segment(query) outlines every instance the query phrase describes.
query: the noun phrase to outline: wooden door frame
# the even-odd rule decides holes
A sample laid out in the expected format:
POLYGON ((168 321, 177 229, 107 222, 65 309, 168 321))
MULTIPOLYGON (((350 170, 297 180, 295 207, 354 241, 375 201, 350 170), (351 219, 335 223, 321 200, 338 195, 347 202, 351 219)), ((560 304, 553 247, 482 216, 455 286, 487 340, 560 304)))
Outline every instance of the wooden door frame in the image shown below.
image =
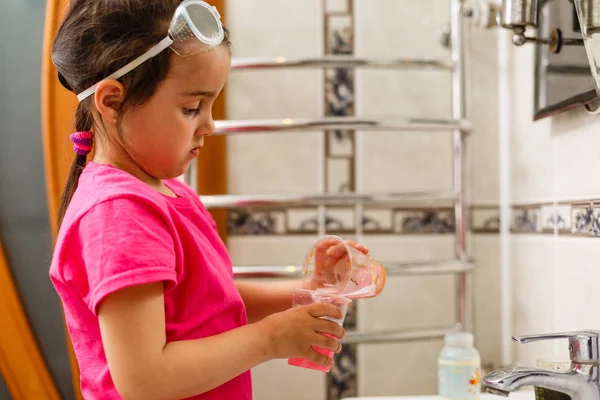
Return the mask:
POLYGON ((59 394, 43 358, 29 324, 11 275, 7 260, 0 241, 0 319, 3 323, 0 329, 0 372, 14 400, 40 399, 45 400, 60 400, 59 394))
MULTIPOLYGON (((197 180, 198 193, 202 195, 219 195, 228 193, 227 146, 227 136, 211 136, 205 141, 205 145, 198 159, 197 180)), ((225 243, 227 243, 228 233, 228 211, 224 209, 209 210, 217 224, 220 236, 225 243)), ((217 99, 213 107, 213 118, 217 120, 225 120, 227 117, 227 106, 226 99, 227 91, 225 87, 222 93, 217 99)), ((217 7, 222 18, 223 23, 226 25, 226 0, 208 0, 208 2, 217 7)))
MULTIPOLYGON (((61 195, 74 154, 68 136, 74 129, 74 116, 77 105, 76 97, 60 85, 55 68, 51 61, 51 53, 52 43, 69 1, 65 0, 48 0, 44 40, 42 75, 42 130, 44 142, 44 155, 46 171, 46 182, 50 221, 54 239, 58 229, 58 211, 61 195)), ((200 194, 225 194, 227 190, 227 143, 225 137, 212 137, 207 140, 198 160, 198 190, 200 194)), ((70 339, 67 333, 67 344, 72 374, 73 386, 77 400, 81 400, 78 364, 74 355, 70 339)), ((216 221, 221 236, 225 241, 227 236, 227 212, 223 210, 216 210, 211 212, 216 221)), ((225 119, 226 115, 225 92, 216 101, 213 111, 214 119, 225 119)), ((217 8, 225 21, 226 0, 207 0, 217 8)))

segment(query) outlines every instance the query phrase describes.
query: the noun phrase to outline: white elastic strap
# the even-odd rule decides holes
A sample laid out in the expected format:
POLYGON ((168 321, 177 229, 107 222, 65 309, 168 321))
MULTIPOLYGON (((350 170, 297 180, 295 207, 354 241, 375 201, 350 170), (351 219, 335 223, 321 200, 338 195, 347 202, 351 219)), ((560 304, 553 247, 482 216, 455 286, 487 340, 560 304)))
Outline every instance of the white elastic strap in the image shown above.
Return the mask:
MULTIPOLYGON (((129 63, 104 79, 102 80, 114 80, 119 78, 136 68, 144 62, 160 53, 172 44, 173 40, 168 36, 167 36, 157 44, 148 50, 148 51, 129 63)), ((95 92, 100 82, 99 82, 77 95, 79 102, 84 100, 95 92)))

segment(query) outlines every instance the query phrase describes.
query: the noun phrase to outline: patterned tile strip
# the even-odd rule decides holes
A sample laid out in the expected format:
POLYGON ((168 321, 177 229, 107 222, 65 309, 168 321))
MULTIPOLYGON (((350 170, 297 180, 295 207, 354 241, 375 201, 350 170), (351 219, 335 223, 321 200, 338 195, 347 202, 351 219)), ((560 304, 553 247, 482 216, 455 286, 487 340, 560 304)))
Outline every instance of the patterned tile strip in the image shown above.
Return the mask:
MULTIPOLYGON (((600 237, 600 199, 553 203, 527 204, 513 205, 511 216, 511 232, 517 234, 555 234, 567 236, 600 237)), ((423 208, 405 209, 366 209, 362 223, 364 235, 393 235, 454 234, 453 210, 449 208, 423 208)), ((284 209, 272 209, 253 212, 249 210, 231 210, 229 216, 229 229, 231 235, 315 235, 317 231, 316 209, 305 208, 296 210, 284 209)), ((499 233, 499 208, 491 206, 472 206, 469 211, 470 222, 471 233, 499 233)), ((354 209, 350 208, 328 209, 326 223, 328 232, 342 236, 351 236, 355 230, 354 209)))
MULTIPOLYGON (((452 208, 433 208, 424 207, 414 208, 365 209, 362 221, 362 228, 365 235, 391 235, 454 234, 454 216, 452 208)), ((238 209, 229 211, 229 234, 233 236, 256 235, 316 235, 318 231, 317 209, 308 207, 299 207, 295 208, 274 208, 255 210, 238 209)), ((348 237, 355 233, 355 220, 354 215, 355 209, 350 207, 342 208, 328 208, 325 220, 327 233, 348 237)), ((471 230, 475 233, 497 233, 499 229, 499 212, 497 207, 471 207, 471 230)))
MULTIPOLYGON (((355 159, 356 153, 355 132, 350 130, 325 131, 325 174, 324 179, 326 192, 355 192, 355 159)), ((353 0, 340 1, 326 0, 324 4, 325 55, 354 55, 354 29, 353 0)), ((351 116, 355 114, 354 99, 354 69, 325 69, 325 108, 324 112, 326 116, 351 116)), ((327 400, 337 400, 347 397, 354 397, 358 395, 357 384, 357 345, 347 345, 342 352, 335 356, 335 363, 327 377, 327 400)), ((326 212, 326 232, 343 231, 346 226, 350 225, 347 220, 351 213, 329 208, 326 212)), ((348 310, 344 325, 347 331, 356 330, 356 302, 353 302, 348 310)), ((314 217, 301 222, 299 228, 318 227, 318 220, 314 217)))
POLYGON ((600 200, 588 200, 586 201, 567 201, 556 203, 551 203, 520 205, 516 205, 512 207, 512 224, 511 231, 514 233, 524 233, 557 234, 563 236, 575 236, 600 237, 600 200))
POLYGON ((600 236, 600 201, 575 204, 571 205, 571 212, 569 216, 571 221, 571 234, 578 235, 593 236, 595 237, 600 236))

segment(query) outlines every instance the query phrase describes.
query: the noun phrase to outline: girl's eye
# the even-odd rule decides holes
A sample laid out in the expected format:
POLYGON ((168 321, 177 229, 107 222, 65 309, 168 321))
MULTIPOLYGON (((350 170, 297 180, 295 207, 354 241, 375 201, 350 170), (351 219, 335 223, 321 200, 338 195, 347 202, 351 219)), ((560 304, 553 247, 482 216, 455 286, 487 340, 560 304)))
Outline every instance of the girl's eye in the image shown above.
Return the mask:
POLYGON ((184 112, 187 116, 194 117, 198 114, 199 110, 198 108, 192 109, 186 109, 188 108, 184 109, 184 112))

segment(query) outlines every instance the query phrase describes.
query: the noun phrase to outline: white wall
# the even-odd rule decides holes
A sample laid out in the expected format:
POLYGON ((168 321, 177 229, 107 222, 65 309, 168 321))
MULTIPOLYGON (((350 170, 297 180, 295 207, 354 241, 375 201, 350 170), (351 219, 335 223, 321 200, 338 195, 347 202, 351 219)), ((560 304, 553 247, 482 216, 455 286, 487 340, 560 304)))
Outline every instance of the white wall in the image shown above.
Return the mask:
MULTIPOLYGON (((532 122, 533 98, 533 47, 512 48, 512 106, 513 124, 511 138, 512 166, 512 201, 516 204, 548 203, 557 205, 561 216, 569 223, 574 215, 570 204, 584 198, 596 199, 600 198, 600 182, 595 175, 600 166, 600 158, 597 150, 600 145, 600 120, 596 117, 588 115, 580 108, 540 122, 532 122)), ((600 324, 600 315, 594 311, 600 306, 600 296, 595 281, 600 278, 600 272, 597 268, 597 259, 600 248, 596 239, 591 237, 579 237, 555 232, 555 234, 516 234, 511 237, 514 310, 514 334, 527 334, 597 328, 600 324)), ((523 365, 535 365, 536 359, 555 355, 568 356, 566 341, 559 341, 520 346, 514 345, 515 363, 523 365)))

